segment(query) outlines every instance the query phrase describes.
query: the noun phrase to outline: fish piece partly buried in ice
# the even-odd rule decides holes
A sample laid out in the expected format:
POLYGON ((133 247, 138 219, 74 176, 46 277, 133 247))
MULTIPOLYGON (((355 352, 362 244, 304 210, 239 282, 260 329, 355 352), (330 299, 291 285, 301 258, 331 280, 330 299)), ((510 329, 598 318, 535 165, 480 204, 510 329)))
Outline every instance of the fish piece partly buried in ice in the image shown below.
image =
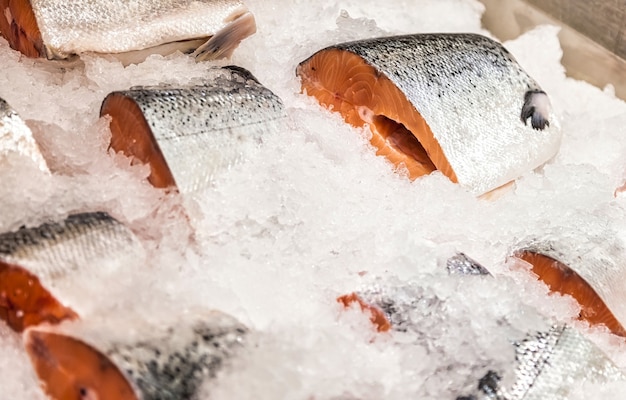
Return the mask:
MULTIPOLYGON (((484 376, 479 378, 474 391, 458 397, 457 400, 566 400, 573 382, 604 382, 622 380, 626 378, 616 365, 596 346, 571 327, 561 325, 549 327, 545 331, 529 332, 523 340, 493 336, 494 348, 499 347, 502 340, 511 344, 511 365, 495 367, 478 360, 476 365, 457 365, 439 368, 443 371, 488 369, 484 376), (509 376, 508 380, 501 379, 505 374, 509 376)), ((377 320, 371 319, 379 332, 402 333, 401 345, 416 345, 436 351, 443 351, 433 341, 432 335, 438 336, 437 329, 448 329, 437 326, 454 317, 445 309, 447 301, 416 285, 408 284, 397 286, 392 282, 390 285, 378 284, 349 296, 365 310, 380 312, 377 320), (406 336, 413 336, 413 342, 406 336)), ((515 328, 509 327, 506 332, 515 332, 515 328)), ((475 279, 469 273, 465 279, 475 279)), ((346 295, 339 300, 345 304, 346 295)), ((506 317, 499 324, 506 324, 506 317)), ((469 346, 464 340, 463 348, 469 346)))
POLYGON ((111 115, 111 148, 133 158, 137 162, 151 165, 151 173, 148 179, 155 187, 164 188, 176 186, 182 194, 206 188, 217 173, 241 161, 262 143, 264 136, 279 131, 286 115, 284 107, 280 99, 256 80, 247 70, 237 67, 225 67, 215 71, 217 75, 209 84, 183 87, 137 87, 127 91, 113 92, 106 97, 102 105, 101 115, 111 115))
POLYGON ((571 295, 581 306, 580 318, 592 324, 604 324, 615 334, 626 337, 626 330, 623 325, 626 321, 626 305, 624 288, 626 287, 626 248, 612 231, 593 232, 589 230, 573 231, 569 232, 562 228, 554 232, 527 239, 515 245, 512 251, 513 256, 529 263, 532 271, 553 291, 563 294, 571 295))
POLYGON ((75 0, 71 1, 51 0, 0 0, 2 15, 0 19, 0 32, 9 42, 11 46, 29 57, 45 57, 49 59, 66 59, 74 55, 88 52, 111 54, 129 53, 145 50, 146 55, 153 53, 171 53, 177 50, 192 52, 200 60, 228 57, 242 40, 256 31, 255 19, 241 0, 143 0, 139 1, 115 0, 75 0))
POLYGON ((24 334, 25 346, 35 370, 47 394, 54 400, 85 399, 147 400, 152 399, 193 399, 204 380, 215 376, 245 343, 247 328, 230 316, 217 312, 204 313, 189 313, 176 320, 157 325, 138 318, 121 320, 105 319, 67 323, 53 327, 36 327, 28 329, 24 334))
POLYGON ((28 157, 34 161, 41 171, 49 171, 46 163, 34 138, 30 129, 13 109, 9 105, 7 102, 0 98, 0 158, 10 153, 16 153, 28 157))
POLYGON ((546 162, 557 153, 562 135, 551 109, 549 99, 536 82, 524 72, 509 52, 500 44, 484 36, 473 34, 417 34, 364 40, 335 45, 319 51, 298 66, 297 73, 301 78, 303 90, 328 108, 339 112, 347 122, 357 127, 368 126, 372 133, 371 142, 379 155, 383 155, 397 166, 405 166, 412 180, 438 169, 454 182, 458 182, 476 194, 482 194, 499 187, 546 162))
POLYGON ((476 392, 467 396, 458 397, 457 400, 566 400, 572 383, 617 381, 625 379, 623 372, 592 343, 571 327, 560 325, 546 331, 530 333, 525 339, 513 343, 516 361, 514 383, 508 388, 501 383, 501 376, 495 371, 489 371, 479 380, 476 392))
POLYGON ((73 319, 85 312, 92 297, 90 280, 103 278, 122 268, 134 268, 145 256, 144 249, 133 233, 119 222, 103 212, 73 214, 60 222, 45 223, 37 227, 29 228, 23 227, 16 231, 0 234, 0 317, 14 330, 21 331, 27 327, 44 322, 55 323, 65 319, 73 319))

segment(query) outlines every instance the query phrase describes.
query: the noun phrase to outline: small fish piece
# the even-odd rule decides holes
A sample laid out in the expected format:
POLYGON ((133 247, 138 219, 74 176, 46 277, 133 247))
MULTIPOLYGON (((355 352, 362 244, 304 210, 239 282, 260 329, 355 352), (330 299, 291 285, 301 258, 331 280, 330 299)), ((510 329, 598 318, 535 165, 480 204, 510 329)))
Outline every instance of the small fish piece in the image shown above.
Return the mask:
POLYGON ((9 42, 11 47, 30 57, 45 57, 51 60, 64 60, 83 53, 124 54, 145 50, 144 58, 151 53, 171 53, 177 50, 192 53, 199 60, 229 57, 241 41, 256 32, 255 20, 241 0, 144 0, 131 2, 126 0, 74 0, 70 1, 52 0, 0 0, 0 32, 9 42))
POLYGON ((302 79, 302 89, 328 108, 341 114, 345 121, 357 127, 368 126, 372 133, 371 143, 377 150, 377 154, 385 156, 398 167, 405 166, 411 179, 439 170, 451 180, 460 184, 475 194, 480 195, 502 186, 546 162, 557 153, 561 139, 560 129, 551 109, 549 99, 537 83, 522 70, 513 57, 501 44, 478 34, 416 34, 371 39, 339 44, 319 51, 298 66, 297 75, 302 79))
POLYGON ((626 247, 610 230, 592 231, 570 231, 560 228, 559 230, 523 240, 516 245, 511 252, 513 256, 530 264, 534 273, 554 292, 571 295, 581 306, 580 318, 592 324, 605 324, 614 334, 626 337, 624 325, 626 321, 626 303, 624 299, 624 287, 626 287, 626 274, 623 269, 626 264, 626 247))
POLYGON ((15 153, 28 157, 34 161, 41 171, 49 172, 47 165, 34 138, 30 129, 13 109, 9 105, 6 101, 0 98, 0 157, 4 157, 6 154, 15 153))
POLYGON ((103 102, 100 115, 111 115, 111 148, 133 158, 137 162, 150 165, 151 173, 148 179, 155 187, 162 188, 176 187, 180 193, 194 192, 207 187, 218 172, 228 169, 245 159, 248 154, 260 146, 264 136, 280 131, 286 114, 282 101, 268 89, 259 83, 249 71, 239 67, 227 67, 216 70, 217 77, 209 84, 183 87, 139 87, 109 94, 103 102))
POLYGON ((87 311, 84 291, 89 292, 89 285, 82 285, 90 280, 106 277, 121 268, 128 268, 138 264, 145 258, 144 249, 134 234, 127 228, 104 212, 73 214, 60 222, 49 222, 33 228, 23 227, 16 231, 0 234, 0 317, 13 329, 19 332, 27 327, 45 322, 56 323, 65 319, 73 319, 87 311))
POLYGON ((564 400, 568 398, 567 389, 573 382, 606 382, 626 379, 621 370, 611 361, 592 343, 574 329, 565 325, 555 325, 548 331, 529 334, 526 339, 513 343, 515 350, 517 363, 514 382, 509 388, 502 386, 500 375, 494 371, 489 371, 484 377, 479 380, 476 393, 468 396, 458 397, 457 400, 564 400))
POLYGON ((157 324, 145 321, 140 317, 120 320, 113 318, 66 323, 52 327, 41 326, 30 328, 24 333, 25 346, 35 370, 47 394, 54 400, 81 399, 149 400, 166 399, 194 399, 202 382, 215 376, 244 345, 248 329, 232 317, 221 312, 189 313, 175 320, 157 324))
MULTIPOLYGON (((512 346, 511 351, 515 353, 514 361, 507 372, 514 378, 506 383, 501 379, 505 371, 490 370, 479 380, 473 393, 457 397, 458 400, 566 400, 571 386, 573 382, 606 382, 626 379, 622 372, 600 349, 574 329, 565 325, 557 325, 545 331, 528 333, 523 340, 510 342, 512 346)), ((450 318, 446 311, 446 302, 427 290, 415 285, 396 286, 380 284, 350 295, 364 310, 380 312, 384 315, 386 329, 382 330, 380 320, 372 321, 378 328, 378 332, 397 332, 410 334, 413 338, 412 342, 405 338, 400 342, 404 344, 415 344, 436 351, 437 346, 430 343, 442 318, 450 318)), ((461 369, 484 368, 483 361, 476 360, 479 365, 463 365, 461 369)), ((451 370, 458 366, 449 366, 446 370, 451 370)), ((503 340, 494 336, 493 341, 503 340)))

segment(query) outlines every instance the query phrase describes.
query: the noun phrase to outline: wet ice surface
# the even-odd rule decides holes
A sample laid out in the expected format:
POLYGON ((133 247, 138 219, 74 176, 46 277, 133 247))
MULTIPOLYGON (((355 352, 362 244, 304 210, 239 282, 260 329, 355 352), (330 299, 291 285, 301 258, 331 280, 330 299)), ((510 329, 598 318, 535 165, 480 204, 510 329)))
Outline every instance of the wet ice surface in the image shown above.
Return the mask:
MULTIPOLYGON (((488 370, 513 362, 507 343, 553 322, 571 322, 601 346, 619 366, 626 367, 626 345, 600 328, 591 329, 573 320, 580 310, 570 298, 552 295, 525 271, 525 265, 505 261, 513 243, 536 232, 559 226, 575 230, 585 226, 603 226, 624 237, 626 218, 624 199, 612 195, 626 175, 624 156, 626 105, 606 91, 566 78, 559 61, 560 49, 554 27, 541 27, 505 45, 547 92, 561 120, 564 136, 561 151, 548 166, 519 178, 514 190, 493 202, 478 200, 437 173, 411 182, 372 151, 365 132, 350 127, 300 92, 294 67, 317 50, 336 42, 385 34, 428 32, 480 32, 481 5, 469 0, 423 0, 418 2, 397 1, 393 8, 374 1, 326 2, 250 1, 248 5, 257 18, 258 33, 242 43, 230 62, 246 68, 284 100, 288 114, 283 134, 267 137, 261 150, 249 156, 247 161, 218 176, 212 188, 185 199, 151 188, 145 180, 149 169, 131 165, 126 157, 107 153, 108 121, 98 118, 100 103, 107 93, 137 85, 184 83, 203 77, 211 64, 195 64, 188 56, 154 57, 130 68, 105 58, 84 57, 84 67, 59 71, 20 56, 0 40, 0 94, 32 127, 54 175, 44 175, 26 158, 10 157, 0 165, 0 207, 0 229, 4 231, 73 212, 103 210, 131 226, 151 254, 146 265, 132 266, 114 282, 102 282, 101 296, 119 313, 130 307, 154 319, 203 306, 229 313, 258 333, 257 343, 216 379, 206 384, 202 392, 216 399, 402 399, 411 398, 454 399, 488 370), (366 316, 355 307, 343 312, 335 297, 376 285, 410 284, 445 302, 445 307, 416 328, 431 341, 417 341, 407 333, 377 335, 366 316), (495 277, 448 277, 445 260, 459 250, 486 266, 495 277), (193 229, 182 215, 188 213, 193 229)), ((16 337, 2 326, 0 332, 0 378, 3 398, 43 398, 16 337)), ((625 391, 626 383, 574 386, 574 399, 605 399, 625 391)))

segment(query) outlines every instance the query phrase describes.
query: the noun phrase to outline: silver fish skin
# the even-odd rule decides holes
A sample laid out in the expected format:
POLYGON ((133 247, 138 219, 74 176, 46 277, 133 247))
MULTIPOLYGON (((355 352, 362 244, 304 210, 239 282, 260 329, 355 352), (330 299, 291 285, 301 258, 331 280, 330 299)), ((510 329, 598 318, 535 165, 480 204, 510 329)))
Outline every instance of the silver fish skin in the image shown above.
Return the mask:
POLYGON ((510 254, 527 251, 547 256, 569 267, 587 282, 595 291, 622 326, 626 326, 626 303, 624 295, 624 287, 626 287, 626 274, 623 269, 626 264, 626 247, 615 231, 600 224, 586 223, 573 229, 567 229, 562 227, 540 233, 522 240, 512 247, 510 254))
POLYGON ((622 371, 611 361, 592 343, 574 329, 564 325, 558 325, 545 332, 536 332, 528 335, 524 340, 514 343, 516 356, 515 381, 511 387, 503 387, 500 383, 500 377, 496 371, 490 371, 479 381, 477 393, 469 396, 456 398, 459 400, 471 399, 476 400, 564 400, 568 398, 567 389, 572 383, 617 381, 626 379, 622 371))
MULTIPOLYGON (((506 337, 493 337, 494 341, 507 341, 511 344, 512 364, 505 367, 508 371, 501 370, 502 364, 495 368, 487 362, 478 360, 472 365, 451 365, 442 371, 463 370, 490 369, 477 383, 474 392, 459 397, 455 400, 567 400, 572 383, 620 381, 626 379, 622 371, 596 346, 573 328, 565 325, 555 325, 545 331, 529 332, 523 340, 516 341, 506 337), (501 380, 505 372, 513 378, 507 387, 501 380)), ((446 333, 441 333, 441 319, 449 319, 446 301, 427 289, 415 285, 399 284, 392 282, 369 287, 356 294, 367 303, 381 309, 391 324, 391 330, 405 335, 401 340, 402 345, 416 345, 428 348, 430 352, 441 351, 437 345, 432 344, 433 338, 446 333), (412 339, 405 338, 408 333, 412 339)), ((514 335, 518 335, 517 328, 509 327, 505 330, 514 335)), ((470 274, 465 279, 478 279, 470 274)), ((505 318, 499 325, 506 325, 505 318)))
POLYGON ((484 36, 475 34, 415 34, 371 39, 340 44, 327 48, 347 51, 357 55, 396 85, 426 121, 461 185, 478 195, 488 192, 513 180, 548 161, 557 153, 561 140, 560 127, 551 109, 548 97, 539 86, 520 66, 509 52, 500 44, 484 36))
POLYGON ((469 257, 465 253, 460 252, 449 258, 446 262, 446 267, 450 275, 490 275, 489 271, 479 263, 469 257))
POLYGON ((233 66, 220 69, 216 79, 204 85, 180 87, 135 87, 128 91, 114 92, 108 96, 120 94, 133 100, 139 107, 166 162, 181 193, 189 193, 206 188, 213 180, 216 174, 229 168, 245 159, 246 155, 258 148, 263 143, 263 137, 280 131, 284 125, 286 111, 280 98, 258 82, 250 72, 242 68, 233 66))
POLYGON ((48 222, 36 227, 23 227, 16 231, 0 234, 0 261, 16 265, 25 269, 39 278, 46 287, 57 287, 58 280, 77 272, 112 272, 120 268, 132 268, 145 257, 145 250, 135 235, 125 226, 104 212, 72 214, 61 222, 48 222))
MULTIPOLYGON (((229 360, 245 347, 249 329, 231 316, 215 311, 210 312, 194 312, 157 324, 153 321, 146 321, 140 317, 120 319, 112 318, 66 323, 53 327, 40 326, 28 329, 24 334, 26 349, 33 346, 37 333, 48 332, 68 336, 86 344, 96 351, 102 354, 115 365, 130 384, 138 398, 144 400, 171 400, 195 398, 202 383, 208 379, 214 378, 219 371, 228 365, 229 360)), ((85 386, 87 394, 95 390, 85 386)), ((54 353, 47 351, 48 356, 54 357, 54 353)), ((71 374, 82 371, 67 371, 71 374)))
POLYGON ((153 48, 169 44, 179 44, 184 46, 184 42, 193 41, 191 49, 199 60, 228 57, 242 40, 256 31, 255 19, 241 0, 142 0, 138 1, 118 0, 75 0, 71 1, 51 0, 30 0, 31 5, 42 37, 47 59, 65 59, 73 55, 89 52, 102 53, 122 53, 153 48))
POLYGON ((27 157, 33 160, 41 171, 49 172, 47 165, 34 138, 30 129, 13 109, 9 105, 6 101, 0 98, 0 160, 10 153, 16 153, 27 157))

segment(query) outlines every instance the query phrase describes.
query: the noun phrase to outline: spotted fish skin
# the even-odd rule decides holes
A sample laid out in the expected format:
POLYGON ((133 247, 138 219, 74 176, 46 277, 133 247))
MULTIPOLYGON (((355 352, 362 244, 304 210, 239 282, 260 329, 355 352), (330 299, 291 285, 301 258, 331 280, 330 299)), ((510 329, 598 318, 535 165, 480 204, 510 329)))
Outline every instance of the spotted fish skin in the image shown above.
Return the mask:
POLYGON ((197 48, 195 55, 200 59, 228 56, 241 40, 255 32, 256 29, 254 19, 241 0, 142 0, 138 1, 116 0, 75 0, 71 1, 51 0, 30 0, 31 5, 43 40, 45 54, 48 59, 65 59, 73 55, 87 52, 106 53, 121 53, 151 48, 164 44, 195 40, 202 40, 191 49, 197 48))
POLYGON ((545 163, 555 155, 560 145, 561 133, 546 94, 539 86, 519 65, 511 54, 500 44, 486 37, 475 34, 416 34, 411 35, 377 38, 339 44, 320 51, 336 49, 355 54, 396 85, 427 123, 459 183, 476 194, 482 194, 494 189, 545 163))
POLYGON ((484 267, 476 261, 472 259, 463 253, 460 252, 455 255, 449 258, 446 262, 446 266, 450 275, 490 275, 489 271, 484 267))
POLYGON ((248 330, 243 325, 224 315, 216 315, 209 321, 196 321, 189 332, 180 327, 171 327, 159 338, 132 344, 113 344, 105 353, 118 367, 136 387, 143 400, 172 399, 170 400, 192 398, 204 380, 213 377, 235 353, 237 349, 242 347, 248 330))
MULTIPOLYGON (((515 355, 514 361, 507 370, 491 369, 476 383, 474 392, 459 397, 455 400, 567 400, 572 382, 606 382, 622 380, 626 378, 621 370, 595 345, 574 329, 566 325, 555 325, 545 331, 529 332, 523 340, 511 341, 511 353, 515 355), (506 373, 514 379, 507 386, 501 378, 506 373)), ((448 318, 446 301, 428 290, 415 285, 377 285, 356 293, 366 303, 382 309, 391 324, 391 332, 411 335, 412 343, 438 352, 437 346, 432 344, 432 332, 437 332, 440 318, 448 318)), ((455 368, 466 369, 490 369, 489 362, 480 361, 477 365, 469 365, 449 366, 448 371, 455 368)), ((478 279, 475 274, 468 274, 465 279, 478 279)), ((401 340, 405 344, 410 342, 403 336, 401 340)), ((516 334, 517 329, 509 330, 510 334, 516 334)), ((512 340, 500 337, 493 340, 512 340)))
POLYGON ((9 105, 6 101, 0 98, 0 158, 10 153, 16 153, 28 157, 34 161, 40 170, 48 172, 48 168, 39 148, 32 135, 32 132, 19 116, 9 105))
POLYGON ((36 227, 23 227, 16 231, 0 234, 0 260, 24 268, 46 283, 75 271, 100 268, 113 269, 126 266, 126 262, 141 259, 144 255, 143 248, 134 234, 126 227, 104 212, 72 214, 61 222, 48 222, 36 227))
POLYGON ((625 378, 621 370, 611 361, 593 344, 574 329, 564 325, 555 325, 549 331, 531 333, 523 340, 514 343, 516 355, 515 382, 509 387, 504 387, 500 382, 500 377, 496 371, 489 371, 479 382, 477 386, 477 393, 456 399, 493 400, 567 400, 566 388, 574 382, 603 382, 621 380, 625 378))
MULTIPOLYGON (((36 370, 41 363, 47 368, 63 370, 70 380, 70 385, 83 381, 85 391, 100 398, 102 386, 99 380, 101 365, 106 364, 118 369, 122 376, 130 385, 136 398, 143 400, 171 400, 196 398, 202 383, 216 376, 219 371, 227 366, 232 358, 248 344, 249 329, 232 317, 217 311, 187 313, 160 321, 149 321, 139 315, 126 316, 118 319, 117 316, 67 323, 53 327, 45 326, 30 328, 24 332, 25 344, 36 370), (91 351, 103 356, 104 363, 87 366, 75 363, 63 365, 63 361, 66 357, 40 339, 42 333, 60 335, 89 346, 91 351)), ((59 382, 43 382, 47 385, 55 385, 59 382)), ((45 381, 47 374, 42 374, 41 378, 45 381)))
POLYGON ((110 94, 103 102, 103 111, 108 99, 119 95, 129 98, 138 105, 166 162, 181 193, 193 192, 204 188, 213 180, 216 173, 230 168, 244 159, 246 154, 261 145, 264 136, 280 131, 286 116, 285 108, 280 98, 258 82, 250 72, 240 67, 226 67, 219 70, 216 78, 208 84, 180 87, 135 87, 130 90, 110 94))

